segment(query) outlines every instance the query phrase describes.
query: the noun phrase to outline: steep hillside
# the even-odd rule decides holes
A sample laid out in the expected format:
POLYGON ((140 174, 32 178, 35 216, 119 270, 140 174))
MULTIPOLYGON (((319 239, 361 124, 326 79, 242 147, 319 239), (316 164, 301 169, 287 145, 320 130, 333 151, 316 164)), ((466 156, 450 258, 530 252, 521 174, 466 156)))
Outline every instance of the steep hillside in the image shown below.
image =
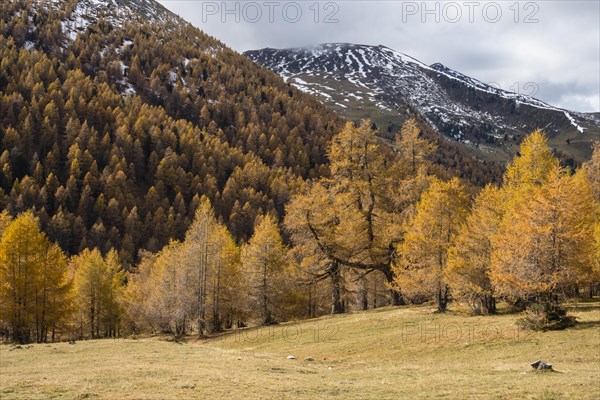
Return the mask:
POLYGON ((482 159, 505 162, 514 155, 523 136, 540 127, 549 135, 552 146, 569 158, 580 162, 591 157, 591 141, 600 139, 600 120, 596 115, 574 112, 557 108, 531 97, 502 90, 467 76, 438 63, 428 66, 413 58, 383 46, 373 46, 339 43, 331 43, 308 48, 280 49, 265 49, 246 52, 246 55, 258 63, 271 69, 302 90, 316 95, 326 104, 350 118, 371 117, 383 128, 393 132, 408 111, 417 113, 432 127, 449 139, 459 143, 471 153, 482 159))
POLYGON ((181 238, 202 195, 209 197, 218 214, 240 240, 249 237, 256 215, 267 212, 280 216, 289 196, 303 185, 303 179, 326 173, 326 144, 340 125, 340 119, 315 99, 284 83, 277 75, 262 68, 173 15, 153 0, 75 1, 68 2, 19 0, 0 4, 0 206, 14 214, 33 207, 49 235, 72 254, 86 247, 118 248, 124 261, 133 262, 139 248, 158 250, 171 238, 181 238))

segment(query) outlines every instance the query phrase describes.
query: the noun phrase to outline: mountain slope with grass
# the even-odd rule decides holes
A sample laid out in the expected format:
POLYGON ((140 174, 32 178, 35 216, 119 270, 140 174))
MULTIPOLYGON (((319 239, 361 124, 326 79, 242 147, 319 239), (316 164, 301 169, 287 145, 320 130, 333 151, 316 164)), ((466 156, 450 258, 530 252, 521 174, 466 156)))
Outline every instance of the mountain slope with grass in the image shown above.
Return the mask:
POLYGON ((0 3, 0 207, 14 215, 32 208, 50 238, 72 255, 86 248, 117 249, 124 263, 134 262, 140 249, 157 251, 171 239, 181 239, 202 196, 207 197, 238 240, 248 239, 256 216, 267 212, 280 217, 290 196, 303 186, 305 179, 327 174, 326 146, 331 137, 341 126, 341 118, 311 97, 283 82, 276 74, 262 68, 168 11, 154 0, 74 1, 70 2, 23 0, 0 3))

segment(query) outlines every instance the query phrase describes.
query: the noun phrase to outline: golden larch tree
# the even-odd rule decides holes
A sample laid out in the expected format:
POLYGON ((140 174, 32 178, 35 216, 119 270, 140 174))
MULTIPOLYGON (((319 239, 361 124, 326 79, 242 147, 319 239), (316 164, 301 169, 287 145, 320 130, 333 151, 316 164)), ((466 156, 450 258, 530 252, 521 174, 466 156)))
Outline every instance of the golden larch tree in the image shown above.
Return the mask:
POLYGON ((416 207, 416 212, 406 225, 406 232, 403 243, 399 247, 400 260, 394 267, 396 278, 394 284, 402 288, 403 292, 410 296, 430 296, 435 298, 439 312, 445 311, 448 303, 449 290, 444 274, 447 267, 448 250, 453 244, 458 233, 460 227, 467 215, 468 198, 461 183, 456 177, 447 182, 434 179, 427 191, 423 195, 416 207))
POLYGON ((126 275, 122 268, 116 250, 111 250, 104 258, 98 249, 87 249, 70 260, 70 266, 74 281, 77 295, 79 336, 92 338, 99 337, 115 337, 119 335, 120 324, 123 312, 123 300, 126 275))
POLYGON ((572 285, 589 278, 591 271, 589 262, 594 243, 594 205, 590 187, 581 175, 569 176, 559 167, 555 167, 544 180, 544 184, 532 186, 525 196, 523 191, 514 194, 519 198, 513 199, 519 207, 514 207, 504 216, 497 233, 493 238, 493 247, 491 269, 491 279, 498 294, 512 300, 522 299, 529 303, 531 311, 538 315, 537 327, 549 326, 563 320, 564 314, 558 306, 559 295, 572 285))
POLYGON ((488 186, 479 193, 465 222, 460 228, 457 236, 453 245, 449 250, 447 268, 445 272, 445 278, 451 288, 453 297, 464 299, 475 314, 493 314, 496 310, 496 302, 493 288, 490 278, 490 271, 492 247, 491 237, 496 234, 502 214, 501 199, 502 194, 496 186, 488 186))
POLYGON ((20 215, 5 228, 0 245, 0 316, 2 323, 8 326, 12 340, 16 342, 24 343, 32 341, 46 342, 50 333, 54 339, 57 333, 64 333, 72 305, 71 300, 72 287, 67 275, 66 258, 61 249, 49 241, 39 228, 38 221, 30 211, 20 215))
POLYGON ((275 219, 270 214, 258 218, 254 232, 249 242, 242 248, 242 261, 243 267, 249 278, 249 291, 251 302, 257 305, 255 309, 262 324, 267 325, 276 322, 278 315, 281 301, 286 293, 286 275, 288 274, 289 264, 287 257, 287 249, 284 244, 275 219))

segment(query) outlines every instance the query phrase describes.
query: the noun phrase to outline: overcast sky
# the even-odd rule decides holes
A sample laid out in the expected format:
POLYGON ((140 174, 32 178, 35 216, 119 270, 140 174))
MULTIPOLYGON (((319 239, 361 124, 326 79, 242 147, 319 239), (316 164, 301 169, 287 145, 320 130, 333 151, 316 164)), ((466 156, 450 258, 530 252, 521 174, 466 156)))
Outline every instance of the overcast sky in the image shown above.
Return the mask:
POLYGON ((212 36, 239 52, 267 47, 280 48, 308 46, 321 43, 344 42, 387 46, 429 64, 437 62, 487 83, 492 83, 504 89, 530 94, 553 105, 577 111, 600 112, 600 0, 578 1, 421 1, 280 1, 276 0, 236 1, 161 0, 163 5, 212 36))

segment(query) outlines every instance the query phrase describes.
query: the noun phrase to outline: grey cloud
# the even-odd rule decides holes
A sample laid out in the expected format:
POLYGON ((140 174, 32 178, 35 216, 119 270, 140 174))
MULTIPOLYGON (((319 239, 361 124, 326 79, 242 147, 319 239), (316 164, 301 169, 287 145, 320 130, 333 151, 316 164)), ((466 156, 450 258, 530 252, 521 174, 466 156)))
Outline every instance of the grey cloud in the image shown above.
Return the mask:
MULTIPOLYGON (((366 44, 382 44, 430 64, 437 62, 485 82, 497 82, 504 88, 536 81, 540 88, 537 97, 551 104, 578 111, 600 111, 600 1, 520 1, 515 9, 513 1, 480 2, 473 10, 474 23, 469 22, 467 1, 426 2, 427 10, 439 9, 440 23, 435 23, 433 14, 425 15, 426 23, 422 23, 422 1, 336 1, 338 23, 322 23, 327 11, 323 9, 328 2, 320 1, 319 24, 313 21, 314 14, 310 8, 316 1, 295 1, 302 7, 303 15, 298 23, 286 22, 280 12, 275 14, 275 21, 270 23, 264 6, 262 19, 258 23, 235 22, 230 14, 226 23, 222 23, 220 14, 208 16, 203 23, 202 9, 210 2, 220 8, 223 2, 165 0, 160 2, 187 20, 238 51, 268 47, 296 47, 328 42, 346 42, 366 44), (449 12, 458 5, 462 17, 454 24, 450 20, 456 16, 449 12), (497 22, 491 23, 494 9, 500 7, 502 15, 497 22), (527 16, 538 23, 523 23, 527 16), (414 11, 415 6, 419 9, 413 15, 402 11, 414 11), (483 14, 483 9, 489 10, 487 16, 483 14)), ((277 1, 280 9, 293 1, 277 1)), ((263 5, 266 0, 258 0, 256 4, 263 5)), ((235 2, 227 1, 230 10, 235 2)), ((238 7, 242 8, 246 2, 240 1, 238 7)))

